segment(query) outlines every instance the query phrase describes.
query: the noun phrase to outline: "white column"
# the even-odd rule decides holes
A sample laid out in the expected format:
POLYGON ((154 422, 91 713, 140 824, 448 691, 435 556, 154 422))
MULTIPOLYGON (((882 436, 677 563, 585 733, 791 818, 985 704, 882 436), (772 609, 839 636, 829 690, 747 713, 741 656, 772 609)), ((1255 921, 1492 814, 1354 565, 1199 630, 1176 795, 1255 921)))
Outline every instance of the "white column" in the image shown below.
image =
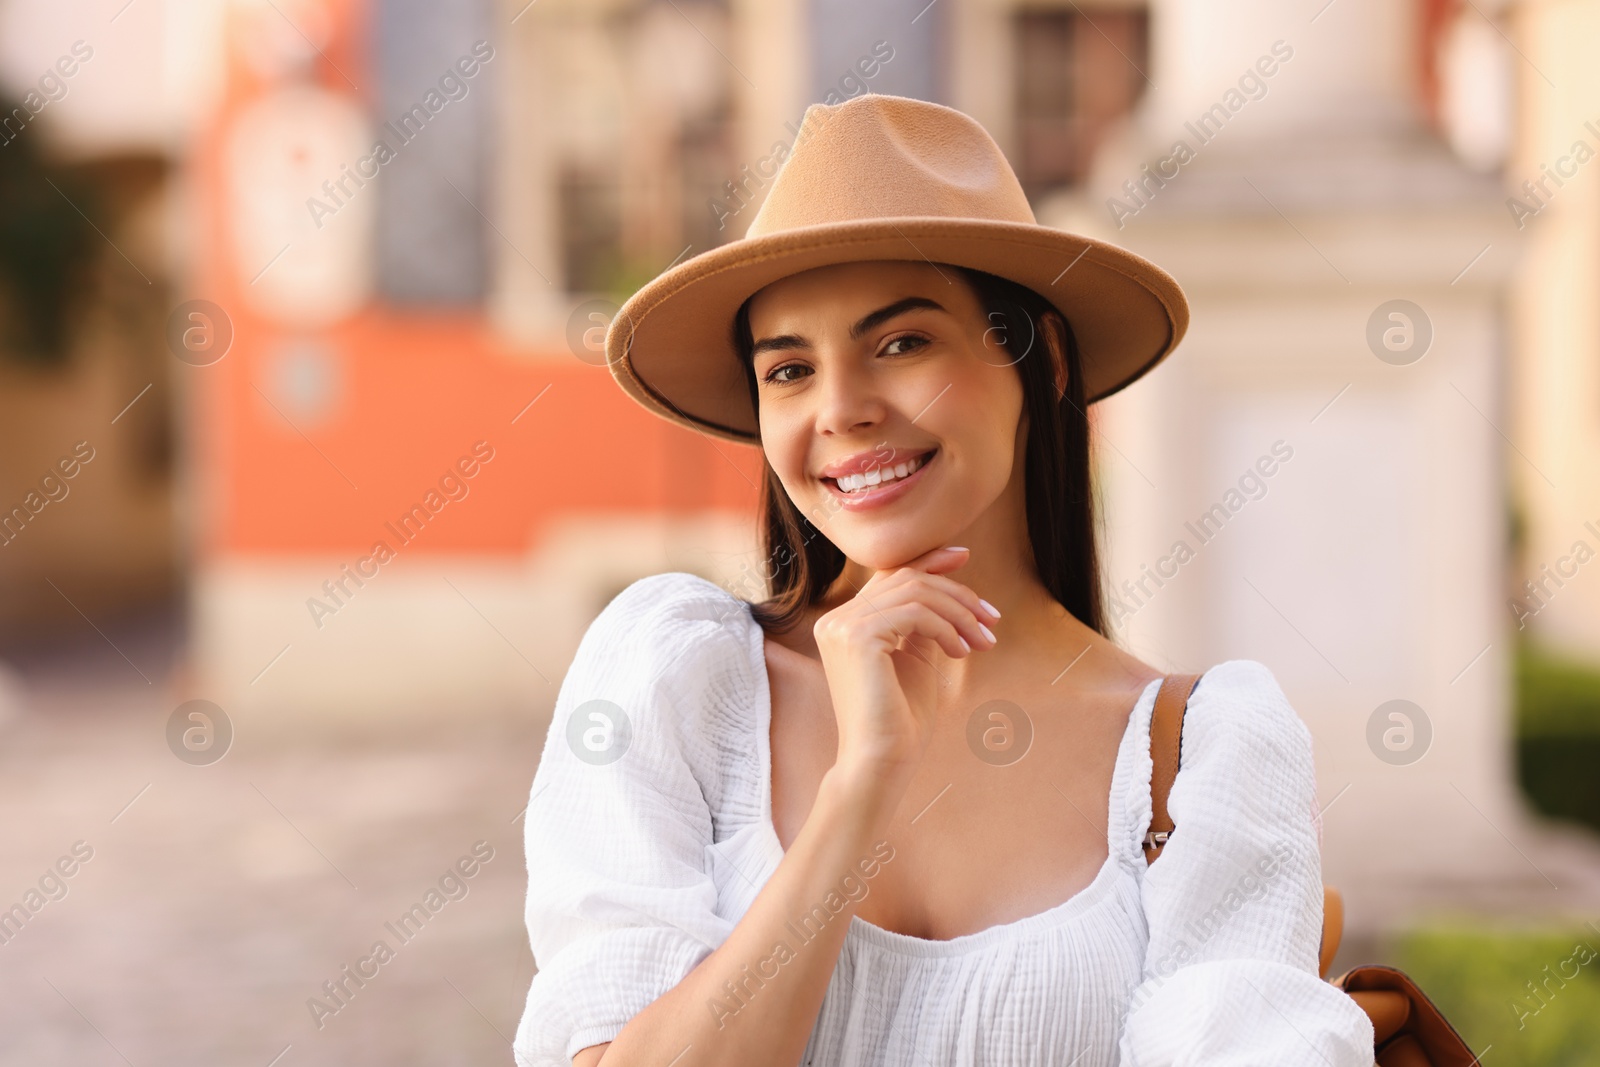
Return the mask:
POLYGON ((1187 338, 1165 366, 1103 406, 1100 455, 1110 507, 1108 576, 1131 612, 1117 633, 1136 653, 1167 669, 1200 669, 1231 658, 1256 659, 1270 667, 1315 738, 1327 881, 1344 889, 1353 933, 1391 928, 1442 902, 1537 912, 1571 901, 1600 865, 1538 835, 1513 784, 1509 669, 1514 629, 1503 599, 1508 448, 1503 303, 1514 256, 1498 184, 1467 172, 1418 121, 1412 86, 1416 7, 1373 0, 1336 0, 1318 15, 1316 5, 1166 0, 1154 5, 1154 89, 1132 147, 1107 153, 1097 177, 1092 227, 1171 270, 1188 292, 1194 318, 1187 338), (1134 198, 1122 188, 1181 139, 1193 153, 1134 198), (1182 539, 1195 554, 1158 588, 1145 574, 1182 539), (1425 354, 1411 362, 1383 345, 1384 330, 1402 348, 1405 328, 1432 332, 1425 354), (1412 748, 1395 752, 1405 732, 1379 708, 1396 699, 1414 703, 1412 748), (1204 139, 1186 126, 1215 105, 1224 109, 1204 139), (1135 209, 1119 229, 1102 205, 1113 195, 1135 209), (1197 535, 1195 523, 1210 511, 1215 526, 1197 535), (1392 320, 1386 305, 1409 301, 1392 320))

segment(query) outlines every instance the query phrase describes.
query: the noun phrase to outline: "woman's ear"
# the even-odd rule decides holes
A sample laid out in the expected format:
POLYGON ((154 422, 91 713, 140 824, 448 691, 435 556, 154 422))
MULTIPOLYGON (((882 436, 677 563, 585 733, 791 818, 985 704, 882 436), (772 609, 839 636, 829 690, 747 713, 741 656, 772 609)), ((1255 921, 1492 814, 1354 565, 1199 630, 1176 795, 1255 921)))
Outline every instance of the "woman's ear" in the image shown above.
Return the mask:
POLYGON ((1042 315, 1041 328, 1053 367, 1058 402, 1064 397, 1068 386, 1068 372, 1064 338, 1065 324, 1059 314, 1052 310, 1042 315))

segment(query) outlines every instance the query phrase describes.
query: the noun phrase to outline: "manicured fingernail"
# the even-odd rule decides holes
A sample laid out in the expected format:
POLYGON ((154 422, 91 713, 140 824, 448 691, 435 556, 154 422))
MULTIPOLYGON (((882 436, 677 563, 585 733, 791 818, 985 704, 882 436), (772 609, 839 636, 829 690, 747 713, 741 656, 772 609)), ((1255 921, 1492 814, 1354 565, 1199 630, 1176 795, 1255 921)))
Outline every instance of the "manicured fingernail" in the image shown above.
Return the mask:
POLYGON ((981 630, 989 641, 995 642, 996 638, 992 632, 987 626, 980 622, 979 625, 981 630))
POLYGON ((958 634, 958 638, 963 646, 964 650, 968 652, 972 651, 970 644, 962 637, 958 634))
POLYGON ((1001 617, 1001 613, 990 603, 987 600, 980 597, 980 602, 987 611, 997 619, 1001 617))
POLYGON ((970 550, 964 546, 946 546, 946 550, 953 551, 960 551, 964 552, 970 550))

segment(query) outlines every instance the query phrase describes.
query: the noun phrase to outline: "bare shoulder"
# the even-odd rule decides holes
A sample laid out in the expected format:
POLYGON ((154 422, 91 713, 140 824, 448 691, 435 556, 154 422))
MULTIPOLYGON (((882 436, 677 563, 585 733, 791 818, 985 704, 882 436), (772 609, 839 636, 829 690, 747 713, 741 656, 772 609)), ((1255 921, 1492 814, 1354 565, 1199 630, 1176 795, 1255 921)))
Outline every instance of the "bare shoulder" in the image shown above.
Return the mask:
POLYGON ((787 630, 768 629, 765 633, 766 640, 781 649, 807 659, 820 661, 820 655, 814 634, 815 623, 825 609, 819 606, 811 606, 803 610, 798 620, 787 630))
POLYGON ((1064 674, 1061 680, 1066 682, 1071 673, 1079 673, 1076 685, 1097 691, 1114 701, 1126 703, 1130 708, 1152 683, 1165 677, 1165 673, 1118 645, 1112 639, 1085 629, 1076 639, 1078 646, 1083 648, 1081 659, 1082 665, 1091 669, 1064 674))

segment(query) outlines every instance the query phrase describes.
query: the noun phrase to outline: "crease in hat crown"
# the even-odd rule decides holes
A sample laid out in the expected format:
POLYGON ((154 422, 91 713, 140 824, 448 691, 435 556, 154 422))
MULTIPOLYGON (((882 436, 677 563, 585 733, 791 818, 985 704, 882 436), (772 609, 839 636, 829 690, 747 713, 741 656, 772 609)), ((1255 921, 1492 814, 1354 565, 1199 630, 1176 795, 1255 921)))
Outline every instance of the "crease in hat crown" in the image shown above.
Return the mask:
POLYGON ((1064 315, 1077 339, 1086 401, 1093 404, 1138 379, 1173 351, 1188 326, 1188 303, 1177 281, 1156 265, 1108 241, 1039 224, 1007 158, 987 131, 969 115, 935 102, 870 92, 837 105, 812 104, 744 237, 718 245, 669 267, 630 296, 609 323, 606 340, 607 368, 624 393, 652 413, 703 434, 760 446, 759 412, 733 335, 734 316, 747 298, 781 278, 823 266, 874 260, 950 263, 1004 277, 1038 292, 1064 315))
POLYGON ((931 102, 870 92, 836 105, 814 104, 805 111, 794 145, 745 233, 748 239, 808 226, 893 217, 975 218, 1038 225, 1034 212, 998 144, 981 125, 961 111, 931 102))

